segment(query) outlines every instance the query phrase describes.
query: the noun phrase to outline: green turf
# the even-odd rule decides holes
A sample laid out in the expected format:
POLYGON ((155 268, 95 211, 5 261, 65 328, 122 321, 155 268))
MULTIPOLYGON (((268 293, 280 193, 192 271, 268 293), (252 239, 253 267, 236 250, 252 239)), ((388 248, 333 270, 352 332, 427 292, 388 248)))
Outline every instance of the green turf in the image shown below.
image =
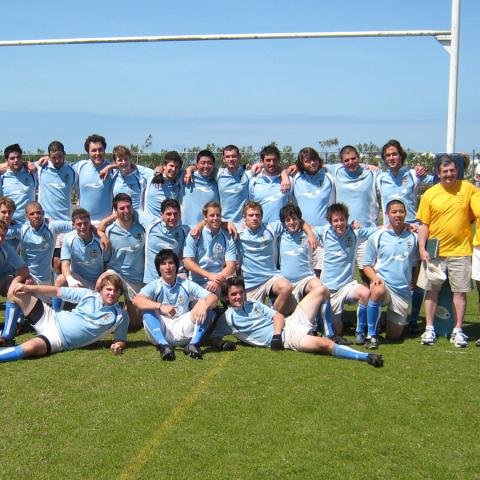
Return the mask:
MULTIPOLYGON (((472 342, 467 349, 457 350, 443 338, 431 347, 421 347, 418 339, 407 339, 403 344, 379 346, 386 362, 384 369, 374 369, 363 363, 292 352, 275 352, 241 346, 236 353, 207 352, 203 361, 191 360, 178 351, 176 363, 162 362, 141 331, 131 336, 130 348, 120 357, 111 355, 108 340, 90 348, 56 355, 43 359, 2 364, 1 414, 2 418, 2 462, 0 478, 36 479, 189 478, 256 478, 457 479, 479 478, 480 443, 478 439, 480 394, 478 386, 480 351, 472 342)), ((472 293, 466 325, 466 332, 476 338, 480 336, 476 300, 472 293)))

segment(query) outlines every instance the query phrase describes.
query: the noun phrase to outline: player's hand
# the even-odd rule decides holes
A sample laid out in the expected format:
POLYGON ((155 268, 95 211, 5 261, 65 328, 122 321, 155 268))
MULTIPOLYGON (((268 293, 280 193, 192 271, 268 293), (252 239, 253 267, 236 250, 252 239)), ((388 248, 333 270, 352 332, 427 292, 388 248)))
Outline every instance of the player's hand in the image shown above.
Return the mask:
POLYGON ((413 233, 417 233, 418 231, 418 225, 414 224, 408 224, 407 222, 406 227, 409 231, 413 233))
POLYGON ((309 247, 312 251, 315 251, 317 249, 318 245, 318 241, 315 235, 308 235, 307 238, 308 243, 309 247))
POLYGON ((204 322, 206 318, 207 314, 207 309, 205 304, 203 300, 199 300, 193 308, 191 312, 191 316, 193 323, 199 324, 204 322))
POLYGON ((185 170, 184 176, 183 179, 185 185, 187 185, 191 183, 192 181, 194 171, 195 173, 196 167, 192 165, 189 165, 185 170))
POLYGON ((190 229, 189 233, 194 239, 198 239, 200 236, 203 229, 205 225, 205 221, 203 220, 190 229))
POLYGON ((49 156, 42 156, 38 161, 38 165, 41 167, 43 167, 47 165, 49 160, 49 156))
MULTIPOLYGON (((156 171, 155 170, 151 183, 158 189, 163 185, 164 181, 164 179, 163 174, 156 171)), ((158 168, 160 167, 155 167, 158 168)))
POLYGON ((379 167, 377 165, 369 164, 365 166, 369 171, 375 172, 379 170, 379 167))
POLYGON ((162 305, 159 310, 160 310, 160 313, 169 316, 173 318, 175 316, 176 312, 175 306, 174 305, 162 304, 162 305))
POLYGON ((112 352, 116 355, 121 355, 123 352, 123 345, 119 342, 114 342, 113 344, 112 342, 111 348, 112 352))
POLYGON ((83 287, 83 285, 79 280, 75 279, 72 275, 68 275, 66 278, 67 283, 70 288, 79 288, 83 287))
POLYGON ((100 241, 101 245, 104 250, 109 250, 111 247, 111 243, 109 239, 105 233, 98 230, 97 231, 100 241))
POLYGON ((426 175, 427 173, 427 172, 426 168, 422 165, 417 165, 415 168, 415 173, 417 177, 422 177, 426 175))
POLYGON ((263 163, 259 162, 250 166, 250 172, 255 176, 259 174, 262 171, 263 167, 263 163))
POLYGON ((30 161, 26 163, 26 167, 29 173, 34 173, 38 170, 37 169, 36 165, 32 162, 31 163, 30 161))
POLYGON ((99 176, 102 181, 104 181, 108 174, 110 170, 109 166, 105 167, 99 172, 99 176))
POLYGON ((232 222, 227 222, 227 230, 234 240, 237 240, 238 236, 237 230, 235 226, 232 222))
POLYGON ((216 294, 217 291, 220 285, 220 284, 213 280, 212 280, 208 282, 207 283, 204 288, 208 291, 214 294, 216 294))
POLYGON ((29 293, 29 286, 25 284, 21 283, 16 283, 13 287, 12 291, 14 295, 21 295, 29 293))
POLYGON ((288 175, 293 176, 298 172, 298 169, 296 164, 293 164, 287 167, 287 171, 288 175))
POLYGON ((355 220, 354 219, 351 223, 352 228, 354 229, 358 229, 362 227, 362 224, 355 220))
POLYGON ((281 179, 280 191, 283 193, 289 192, 291 188, 291 182, 288 176, 282 176, 281 179))
POLYGON ((427 261, 427 263, 430 259, 430 256, 427 250, 421 249, 419 249, 419 251, 420 257, 422 261, 427 261))

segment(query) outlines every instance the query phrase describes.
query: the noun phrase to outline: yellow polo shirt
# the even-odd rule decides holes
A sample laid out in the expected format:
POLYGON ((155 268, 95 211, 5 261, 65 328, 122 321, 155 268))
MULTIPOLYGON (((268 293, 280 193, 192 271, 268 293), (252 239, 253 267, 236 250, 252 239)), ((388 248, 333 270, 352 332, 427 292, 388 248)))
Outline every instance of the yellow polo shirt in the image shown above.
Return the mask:
POLYGON ((472 254, 470 221, 471 217, 470 204, 476 189, 472 184, 466 181, 457 181, 450 187, 444 187, 440 183, 427 190, 421 199, 417 214, 417 220, 429 226, 429 238, 439 238, 439 255, 444 257, 451 256, 468 256, 472 254))

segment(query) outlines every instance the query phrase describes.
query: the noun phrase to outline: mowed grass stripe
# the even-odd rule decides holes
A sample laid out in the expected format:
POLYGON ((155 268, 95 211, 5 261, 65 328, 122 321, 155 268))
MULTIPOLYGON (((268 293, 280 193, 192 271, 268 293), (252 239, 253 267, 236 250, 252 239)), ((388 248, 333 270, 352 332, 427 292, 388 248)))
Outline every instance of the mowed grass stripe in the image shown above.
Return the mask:
POLYGON ((129 480, 135 477, 139 473, 146 462, 150 459, 162 442, 169 434, 174 426, 184 417, 187 412, 189 407, 194 403, 202 392, 209 387, 212 381, 216 376, 225 366, 233 356, 233 354, 224 354, 221 358, 218 364, 207 373, 204 378, 200 380, 192 390, 164 421, 159 428, 139 452, 134 459, 121 473, 118 477, 119 480, 129 480))

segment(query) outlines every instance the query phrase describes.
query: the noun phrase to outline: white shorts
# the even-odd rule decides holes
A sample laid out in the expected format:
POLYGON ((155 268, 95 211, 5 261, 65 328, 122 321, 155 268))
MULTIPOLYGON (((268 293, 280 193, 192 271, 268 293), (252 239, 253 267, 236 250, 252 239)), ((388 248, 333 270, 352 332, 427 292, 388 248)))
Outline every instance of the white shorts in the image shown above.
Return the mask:
MULTIPOLYGON (((191 312, 188 312, 178 317, 174 318, 164 315, 158 315, 159 320, 160 318, 164 335, 169 344, 173 346, 183 346, 189 343, 194 335, 196 326, 191 319, 191 312)), ((152 344, 157 345, 157 341, 150 334, 148 329, 144 327, 144 329, 149 340, 152 344)), ((208 322, 207 318, 206 322, 208 322)))
POLYGON ((409 301, 400 296, 391 289, 385 284, 386 294, 385 298, 383 302, 383 306, 387 306, 387 321, 395 323, 399 325, 407 325, 407 318, 411 305, 411 301, 409 301))
POLYGON ((363 263, 367 245, 367 240, 363 240, 365 241, 360 242, 357 244, 356 257, 356 261, 358 269, 363 269, 363 263))
POLYGON ((246 299, 253 301, 258 301, 263 303, 267 295, 269 295, 276 281, 282 279, 283 277, 275 275, 268 279, 265 283, 246 291, 246 299))
POLYGON ((301 351, 301 340, 307 335, 308 335, 315 323, 315 319, 308 319, 306 316, 304 311, 300 305, 298 305, 293 313, 289 316, 285 318, 284 339, 284 348, 296 351, 301 351))
POLYGON ((65 233, 61 233, 56 236, 55 250, 56 249, 61 248, 63 245, 63 240, 65 233))
POLYGON ((315 276, 309 276, 295 283, 291 283, 293 287, 292 294, 296 302, 298 303, 303 299, 305 295, 304 291, 308 283, 313 280, 317 280, 319 279, 315 276))
POLYGON ((324 247, 320 245, 319 245, 315 251, 313 253, 312 260, 313 266, 315 270, 322 270, 323 266, 324 251, 324 247))
POLYGON ((477 246, 473 248, 472 261, 472 278, 473 280, 480 281, 480 246, 477 246))
POLYGON ((357 303, 357 299, 355 297, 355 289, 359 285, 357 281, 353 280, 342 287, 338 290, 334 292, 330 292, 330 302, 332 315, 339 315, 342 313, 344 304, 353 305, 357 303))
POLYGON ((40 319, 36 323, 32 325, 36 332, 38 336, 42 336, 46 338, 50 344, 51 349, 50 353, 57 353, 63 349, 62 344, 58 330, 54 320, 54 315, 55 313, 51 307, 45 303, 43 303, 44 313, 40 319))

